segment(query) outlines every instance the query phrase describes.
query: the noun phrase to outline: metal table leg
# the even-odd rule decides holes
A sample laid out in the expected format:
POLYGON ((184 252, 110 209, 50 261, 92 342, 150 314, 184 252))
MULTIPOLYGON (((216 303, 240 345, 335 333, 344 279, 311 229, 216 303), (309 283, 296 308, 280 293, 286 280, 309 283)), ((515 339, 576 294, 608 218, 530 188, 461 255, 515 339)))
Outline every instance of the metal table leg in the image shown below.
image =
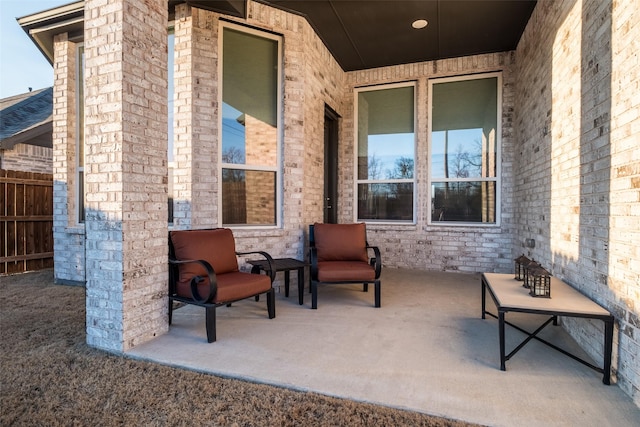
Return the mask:
POLYGON ((303 305, 304 291, 304 267, 300 267, 302 268, 298 268, 298 293, 299 305, 303 305))
POLYGON ((603 384, 610 385, 611 358, 613 338, 614 322, 613 316, 609 319, 604 321, 605 323, 604 351, 603 384))
POLYGON ((499 325, 499 332, 500 354, 500 369, 504 372, 506 369, 505 344, 505 314, 503 311, 499 311, 498 315, 499 325))

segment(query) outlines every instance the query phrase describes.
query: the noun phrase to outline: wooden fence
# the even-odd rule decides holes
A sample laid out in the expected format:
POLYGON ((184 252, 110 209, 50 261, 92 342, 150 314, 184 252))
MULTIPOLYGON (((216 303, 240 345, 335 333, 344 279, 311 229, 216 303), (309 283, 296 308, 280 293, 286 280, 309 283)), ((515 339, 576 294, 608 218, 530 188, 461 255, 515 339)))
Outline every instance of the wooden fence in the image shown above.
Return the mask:
POLYGON ((0 170, 0 274, 10 274, 53 267, 53 176, 49 174, 0 170))

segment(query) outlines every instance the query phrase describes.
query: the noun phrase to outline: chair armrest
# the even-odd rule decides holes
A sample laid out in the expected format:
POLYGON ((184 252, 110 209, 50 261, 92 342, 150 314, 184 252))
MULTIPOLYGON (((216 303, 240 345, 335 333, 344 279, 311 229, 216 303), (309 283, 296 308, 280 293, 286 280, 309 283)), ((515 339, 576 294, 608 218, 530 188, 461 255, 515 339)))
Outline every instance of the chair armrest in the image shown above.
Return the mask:
POLYGON ((377 279, 380 277, 382 264, 381 263, 381 256, 379 248, 376 246, 371 246, 367 245, 366 249, 372 249, 374 252, 374 258, 370 258, 370 265, 374 267, 375 269, 375 278, 377 279))
POLYGON ((268 267, 269 276, 272 284, 275 279, 276 272, 275 271, 273 257, 272 259, 271 255, 266 252, 262 251, 250 251, 248 252, 236 252, 236 255, 241 256, 253 254, 259 254, 266 258, 269 268, 268 267))
MULTIPOLYGON (((203 276, 195 276, 190 280, 192 299, 200 303, 207 303, 213 300, 217 292, 217 281, 216 274, 212 266, 206 260, 177 260, 169 258, 169 264, 177 266, 181 264, 194 263, 198 263, 206 269, 209 280, 209 292, 206 298, 202 298, 198 292, 197 285, 203 280, 203 276)), ((175 290, 175 283, 172 283, 172 290, 175 290)), ((177 281, 178 279, 175 275, 173 280, 177 281)))
POLYGON ((315 280, 317 280, 318 276, 318 263, 317 248, 315 247, 310 247, 309 250, 310 273, 310 277, 315 280))

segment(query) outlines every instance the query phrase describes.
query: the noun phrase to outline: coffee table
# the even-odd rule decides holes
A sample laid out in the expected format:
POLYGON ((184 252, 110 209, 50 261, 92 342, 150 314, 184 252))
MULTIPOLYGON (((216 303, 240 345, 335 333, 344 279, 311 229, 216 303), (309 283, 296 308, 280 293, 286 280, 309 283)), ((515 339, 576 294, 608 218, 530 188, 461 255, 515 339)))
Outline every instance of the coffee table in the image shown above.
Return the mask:
POLYGON ((610 381, 611 360, 614 324, 614 318, 612 314, 590 299, 559 279, 551 276, 551 298, 542 298, 529 296, 527 289, 523 288, 522 282, 515 280, 512 274, 483 273, 481 278, 482 290, 482 320, 487 314, 499 320, 500 362, 500 369, 505 371, 507 361, 529 341, 535 339, 550 347, 603 374, 603 383, 609 385, 610 381), (601 320, 604 322, 604 366, 600 368, 537 336, 539 332, 552 322, 557 325, 557 316, 585 318, 601 320), (505 315, 509 312, 515 312, 548 315, 552 316, 533 332, 529 332, 505 320, 505 315), (507 355, 505 355, 505 324, 511 326, 527 335, 526 339, 507 355), (486 310, 486 290, 490 294, 498 310, 498 316, 486 310))
MULTIPOLYGON (((285 296, 289 298, 290 275, 290 271, 297 270, 298 276, 298 295, 299 305, 303 305, 304 289, 304 269, 308 264, 299 260, 291 258, 274 258, 273 261, 275 272, 283 271, 285 274, 285 296)), ((253 265, 251 273, 258 273, 262 270, 268 272, 269 268, 269 263, 265 260, 249 260, 248 263, 253 265)))

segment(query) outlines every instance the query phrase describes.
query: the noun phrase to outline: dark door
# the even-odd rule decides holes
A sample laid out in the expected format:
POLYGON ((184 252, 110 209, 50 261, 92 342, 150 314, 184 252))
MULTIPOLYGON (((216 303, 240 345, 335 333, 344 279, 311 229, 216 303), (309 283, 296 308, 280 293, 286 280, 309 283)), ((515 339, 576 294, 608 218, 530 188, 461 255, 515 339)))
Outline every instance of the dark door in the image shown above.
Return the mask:
POLYGON ((338 191, 337 192, 338 173, 338 121, 339 117, 337 113, 327 106, 325 106, 324 137, 324 163, 325 167, 324 172, 324 223, 337 223, 338 191))

